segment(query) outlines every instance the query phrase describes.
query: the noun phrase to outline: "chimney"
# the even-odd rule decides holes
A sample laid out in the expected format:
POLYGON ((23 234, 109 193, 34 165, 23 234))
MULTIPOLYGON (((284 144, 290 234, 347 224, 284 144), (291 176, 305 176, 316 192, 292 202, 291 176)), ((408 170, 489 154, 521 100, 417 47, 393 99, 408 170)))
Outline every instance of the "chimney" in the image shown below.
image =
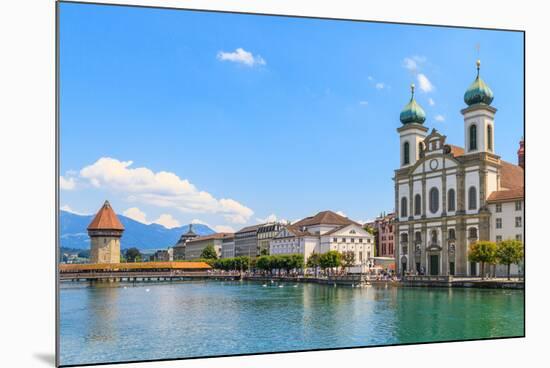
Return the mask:
POLYGON ((524 142, 524 138, 522 137, 519 143, 520 146, 517 153, 518 155, 518 165, 524 169, 525 169, 525 153, 524 142))

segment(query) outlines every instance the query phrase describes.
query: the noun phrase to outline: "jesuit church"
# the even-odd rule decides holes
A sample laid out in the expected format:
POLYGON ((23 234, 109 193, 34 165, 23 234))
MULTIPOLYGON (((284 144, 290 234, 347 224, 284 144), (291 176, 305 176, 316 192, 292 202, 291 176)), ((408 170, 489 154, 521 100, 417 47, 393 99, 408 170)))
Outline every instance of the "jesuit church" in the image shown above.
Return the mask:
MULTIPOLYGON (((424 124, 426 117, 425 112, 414 99, 414 85, 412 86, 411 99, 400 114, 402 126, 397 129, 400 137, 400 168, 396 170, 394 175, 396 216, 395 237, 397 244, 395 254, 398 273, 423 271, 429 275, 479 276, 480 264, 468 262, 468 245, 478 240, 500 241, 511 238, 523 241, 524 233, 524 155, 523 138, 520 144, 517 165, 502 160, 495 150, 495 117, 497 109, 491 105, 494 96, 490 88, 479 76, 481 62, 477 61, 477 77, 465 93, 464 100, 467 106, 461 110, 464 121, 464 148, 445 143, 447 137, 434 129, 430 131, 424 124)), ((497 267, 497 273, 501 274, 504 270, 497 267)), ((515 268, 512 273, 519 271, 515 268)))

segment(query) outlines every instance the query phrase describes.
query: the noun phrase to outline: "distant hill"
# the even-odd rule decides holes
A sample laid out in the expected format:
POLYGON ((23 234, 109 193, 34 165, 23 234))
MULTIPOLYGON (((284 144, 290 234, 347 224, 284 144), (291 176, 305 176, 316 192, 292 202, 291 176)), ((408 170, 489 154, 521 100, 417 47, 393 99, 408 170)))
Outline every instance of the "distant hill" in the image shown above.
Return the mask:
MULTIPOLYGON (((182 234, 188 231, 190 225, 186 225, 179 227, 170 229, 158 224, 152 224, 146 225, 122 215, 118 214, 117 215, 125 228, 121 241, 121 249, 135 247, 141 250, 158 249, 163 249, 176 244, 182 234)), ((85 249, 89 248, 89 239, 86 228, 93 219, 93 215, 79 215, 64 211, 60 211, 60 234, 61 246, 66 248, 85 249)), ((193 231, 199 235, 207 235, 215 233, 212 229, 205 225, 199 224, 193 224, 193 231)))

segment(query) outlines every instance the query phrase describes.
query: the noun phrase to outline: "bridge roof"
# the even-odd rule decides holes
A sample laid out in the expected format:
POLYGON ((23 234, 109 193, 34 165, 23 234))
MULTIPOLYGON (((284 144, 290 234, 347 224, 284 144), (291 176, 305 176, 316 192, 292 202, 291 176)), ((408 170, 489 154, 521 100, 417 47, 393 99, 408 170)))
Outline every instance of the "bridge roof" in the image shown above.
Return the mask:
POLYGON ((146 262, 124 263, 113 263, 109 264, 105 263, 101 264, 63 264, 59 265, 60 272, 79 272, 104 270, 109 271, 125 271, 130 270, 134 271, 139 270, 155 270, 159 269, 182 270, 204 270, 211 269, 211 266, 204 262, 187 262, 183 261, 181 262, 146 262))

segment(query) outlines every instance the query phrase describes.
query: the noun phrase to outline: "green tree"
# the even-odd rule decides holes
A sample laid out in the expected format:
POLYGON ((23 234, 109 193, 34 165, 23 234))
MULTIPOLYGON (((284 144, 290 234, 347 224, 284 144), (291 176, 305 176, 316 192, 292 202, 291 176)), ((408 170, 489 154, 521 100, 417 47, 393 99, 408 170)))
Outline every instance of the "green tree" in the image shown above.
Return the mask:
POLYGON ((207 259, 214 259, 214 260, 218 258, 217 255, 216 251, 213 245, 211 244, 209 244, 203 249, 201 253, 200 258, 207 259))
POLYGON ((318 267, 320 266, 320 255, 316 253, 313 253, 307 260, 306 266, 309 268, 310 268, 314 269, 315 275, 316 278, 317 276, 318 267))
POLYGON ((129 262, 141 262, 142 258, 142 254, 141 253, 137 248, 133 247, 128 249, 127 249, 125 253, 125 257, 128 263, 129 262))
POLYGON ((339 267, 341 263, 341 254, 334 250, 333 251, 329 251, 325 253, 320 256, 320 265, 323 270, 327 270, 330 276, 330 271, 332 268, 339 267))
POLYGON ((346 251, 342 252, 341 261, 342 267, 348 268, 349 267, 353 266, 355 263, 355 252, 350 250, 351 251, 346 251))
POLYGON ((510 278, 510 268, 511 264, 518 264, 523 260, 524 254, 524 250, 522 242, 518 240, 509 239, 499 242, 496 247, 496 256, 499 263, 507 266, 507 275, 508 281, 510 278))
POLYGON ((271 256, 263 255, 258 258, 256 262, 256 268, 261 270, 263 271, 270 272, 271 270, 271 262, 272 264, 271 256))
POLYGON ((496 263, 497 259, 497 252, 496 254, 497 247, 495 243, 490 241, 478 241, 470 245, 468 252, 468 258, 470 262, 477 262, 481 263, 481 275, 482 279, 485 278, 485 264, 492 264, 496 263))

